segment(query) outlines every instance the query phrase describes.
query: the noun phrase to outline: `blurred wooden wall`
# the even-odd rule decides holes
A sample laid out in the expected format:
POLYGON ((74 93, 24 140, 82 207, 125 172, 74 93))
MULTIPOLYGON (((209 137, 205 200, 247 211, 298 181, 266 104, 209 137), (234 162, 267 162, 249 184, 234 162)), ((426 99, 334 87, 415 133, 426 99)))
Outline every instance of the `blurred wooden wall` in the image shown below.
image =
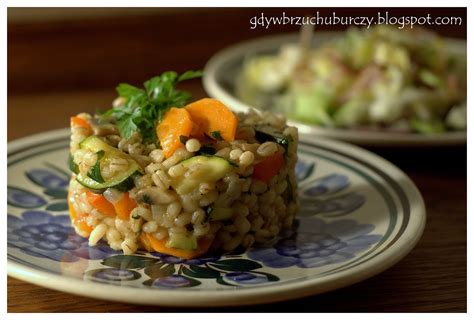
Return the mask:
MULTIPOLYGON (((298 26, 273 26, 267 30, 263 28, 250 29, 249 18, 262 12, 267 16, 279 15, 284 11, 289 15, 313 15, 317 10, 323 15, 328 15, 334 10, 338 16, 375 15, 378 11, 386 11, 382 8, 323 8, 272 9, 252 8, 150 8, 136 9, 104 8, 100 9, 82 8, 49 8, 45 9, 25 8, 8 8, 8 94, 13 95, 92 89, 113 88, 119 82, 141 83, 145 79, 166 70, 175 70, 179 71, 202 68, 208 59, 219 50, 240 41, 270 34, 298 31, 298 26)), ((427 13, 449 16, 460 16, 466 22, 466 9, 462 8, 447 9, 399 8, 389 10, 392 15, 423 15, 427 13)), ((467 37, 465 23, 461 26, 450 26, 434 27, 437 31, 445 35, 463 38, 467 37)), ((345 28, 345 26, 317 26, 321 30, 337 30, 345 28)))

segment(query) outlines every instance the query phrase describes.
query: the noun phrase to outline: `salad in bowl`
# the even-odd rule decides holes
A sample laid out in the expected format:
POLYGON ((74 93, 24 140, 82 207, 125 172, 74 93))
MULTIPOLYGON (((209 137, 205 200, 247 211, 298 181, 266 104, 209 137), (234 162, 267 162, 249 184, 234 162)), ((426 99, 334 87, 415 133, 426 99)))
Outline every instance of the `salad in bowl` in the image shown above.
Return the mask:
POLYGON ((380 25, 370 29, 349 28, 342 37, 337 37, 314 48, 296 43, 286 43, 281 45, 277 52, 271 53, 246 55, 235 83, 235 95, 246 104, 285 114, 288 118, 305 124, 336 129, 341 128, 423 134, 442 133, 449 131, 465 131, 467 119, 466 92, 466 50, 452 50, 448 41, 432 32, 421 28, 401 30, 392 26, 380 25))

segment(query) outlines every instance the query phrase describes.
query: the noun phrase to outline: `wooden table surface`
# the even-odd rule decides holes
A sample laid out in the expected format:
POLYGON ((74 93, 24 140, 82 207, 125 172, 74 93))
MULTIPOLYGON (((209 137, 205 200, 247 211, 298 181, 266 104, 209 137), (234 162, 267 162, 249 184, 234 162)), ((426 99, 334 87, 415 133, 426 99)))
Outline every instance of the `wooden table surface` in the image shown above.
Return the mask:
MULTIPOLYGON (((466 147, 453 148, 395 149, 381 148, 371 149, 394 163, 407 173, 420 190, 426 204, 427 220, 425 231, 420 241, 411 253, 400 262, 388 270, 363 282, 325 294, 280 303, 236 308, 173 308, 142 306, 111 302, 76 296, 41 287, 8 277, 8 312, 166 312, 170 311, 283 312, 293 311, 326 312, 466 312, 466 147)), ((16 25, 9 29, 9 60, 8 139, 12 140, 35 133, 68 126, 68 116, 83 111, 93 112, 96 108, 107 108, 114 96, 112 81, 116 81, 115 77, 125 77, 120 70, 111 75, 100 75, 100 71, 113 73, 113 67, 101 65, 99 59, 89 54, 79 57, 90 62, 91 72, 83 71, 84 64, 69 65, 69 60, 59 55, 53 55, 57 60, 48 60, 47 54, 61 47, 68 38, 72 47, 87 46, 88 41, 98 45, 100 37, 104 37, 101 48, 110 48, 114 45, 104 38, 124 26, 138 28, 138 21, 126 19, 123 23, 108 26, 101 36, 90 35, 89 40, 79 39, 86 26, 97 28, 98 22, 69 24, 67 36, 55 34, 59 26, 63 29, 64 23, 51 23, 46 26, 16 25), (24 79, 39 79, 42 72, 45 76, 45 81, 37 84, 24 79), (42 30, 42 41, 36 40, 38 30, 42 30), (33 67, 47 60, 48 66, 33 67), (62 67, 70 72, 65 74, 59 71, 62 67), (88 82, 86 75, 94 78, 88 82)), ((206 50, 201 48, 198 57, 191 58, 192 63, 176 58, 172 68, 185 69, 205 61, 205 56, 239 38, 238 34, 228 27, 231 38, 214 43, 206 50)), ((130 73, 131 83, 147 75, 148 69, 138 71, 130 66, 124 66, 130 73)), ((206 95, 198 81, 193 81, 186 86, 197 98, 206 95)), ((229 21, 247 17, 249 12, 231 11, 221 15, 229 21)), ((115 56, 109 63, 120 69, 120 57, 115 56)), ((69 59, 79 59, 73 51, 67 51, 69 59)), ((146 63, 135 62, 135 66, 146 67, 146 63)), ((127 38, 119 45, 126 48, 127 38)), ((126 77, 118 80, 128 81, 126 77)), ((96 46, 91 50, 100 50, 96 46)))

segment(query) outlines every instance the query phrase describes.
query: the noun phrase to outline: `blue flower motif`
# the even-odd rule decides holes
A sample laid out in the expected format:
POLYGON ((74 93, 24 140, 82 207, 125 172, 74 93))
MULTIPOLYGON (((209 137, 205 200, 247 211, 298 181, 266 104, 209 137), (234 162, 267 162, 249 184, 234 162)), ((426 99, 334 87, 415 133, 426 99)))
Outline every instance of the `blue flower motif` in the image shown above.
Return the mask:
POLYGON ((265 275, 249 272, 231 272, 224 275, 224 279, 229 283, 244 284, 258 284, 262 283, 269 282, 268 277, 265 275))
POLYGON ((173 274, 173 275, 155 279, 151 282, 151 287, 174 288, 189 287, 194 286, 200 284, 200 282, 185 276, 173 274))
POLYGON ((310 163, 299 159, 298 160, 295 167, 295 174, 297 181, 302 181, 309 177, 311 175, 314 170, 315 165, 314 161, 310 163))
POLYGON ((302 198, 300 203, 301 205, 301 215, 313 215, 319 213, 325 214, 328 218, 329 216, 334 217, 341 216, 354 211, 362 206, 365 202, 365 196, 357 193, 349 193, 323 200, 318 199, 306 198, 302 198))
POLYGON ((7 226, 8 245, 19 249, 28 255, 45 258, 57 261, 72 262, 79 260, 79 258, 94 260, 103 259, 118 252, 111 249, 106 245, 102 243, 94 247, 88 247, 88 240, 76 234, 74 230, 70 225, 70 220, 68 215, 60 215, 54 216, 45 211, 33 210, 23 211, 21 218, 8 214, 7 226))
POLYGON ((138 279, 141 277, 140 273, 136 271, 127 269, 111 268, 104 268, 100 269, 93 270, 86 272, 86 277, 90 278, 90 280, 100 282, 106 282, 104 283, 113 282, 119 282, 130 281, 138 279))
POLYGON ((190 259, 184 259, 177 257, 169 255, 156 252, 152 252, 151 255, 159 257, 162 262, 174 265, 180 264, 191 265, 203 265, 209 262, 213 262, 218 261, 222 256, 215 253, 208 253, 205 255, 198 258, 190 259))
MULTIPOLYGON (((70 174, 55 166, 47 163, 46 165, 52 170, 41 168, 35 168, 28 171, 25 174, 30 181, 35 184, 43 188, 43 193, 55 199, 67 199, 67 189, 69 182, 70 174)), ((46 210, 51 211, 64 211, 67 206, 67 202, 59 202, 50 204, 49 204, 46 210)))
POLYGON ((250 249, 248 256, 252 259, 262 262, 265 266, 276 268, 284 268, 294 266, 302 268, 313 268, 343 262, 351 259, 355 257, 357 253, 367 250, 371 246, 379 241, 382 236, 377 234, 369 234, 376 228, 371 224, 359 224, 354 220, 345 219, 327 223, 323 220, 316 218, 301 218, 299 230, 279 239, 274 245, 255 248, 250 249))
POLYGON ((347 176, 339 174, 332 174, 317 179, 312 181, 310 185, 305 188, 303 194, 307 196, 318 196, 331 193, 334 193, 343 189, 349 186, 349 180, 347 176))
POLYGON ((354 211, 362 206, 365 202, 365 196, 356 192, 351 192, 337 195, 337 193, 349 187, 350 183, 349 179, 347 176, 340 174, 332 174, 315 179, 301 186, 300 192, 301 196, 300 207, 302 215, 313 215, 319 213, 334 217, 344 215, 354 211))
POLYGON ((27 208, 29 209, 41 207, 47 203, 47 201, 41 197, 30 191, 19 188, 18 187, 8 186, 7 189, 7 201, 9 205, 11 205, 22 208, 27 208))
POLYGON ((30 170, 25 173, 29 180, 41 187, 48 189, 63 189, 67 188, 69 181, 69 176, 64 174, 59 175, 55 172, 53 172, 47 169, 41 168, 36 168, 30 170))

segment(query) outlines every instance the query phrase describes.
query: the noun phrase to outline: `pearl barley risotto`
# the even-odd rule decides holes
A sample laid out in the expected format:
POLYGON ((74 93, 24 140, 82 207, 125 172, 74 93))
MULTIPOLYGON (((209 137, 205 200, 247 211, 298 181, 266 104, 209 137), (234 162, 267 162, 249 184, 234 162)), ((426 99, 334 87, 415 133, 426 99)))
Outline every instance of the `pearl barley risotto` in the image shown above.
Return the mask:
POLYGON ((114 249, 131 255, 138 250, 154 251, 189 259, 203 254, 210 250, 231 251, 239 246, 247 247, 273 239, 282 229, 291 227, 297 208, 295 170, 298 136, 297 129, 286 125, 285 118, 268 113, 235 114, 221 102, 208 97, 188 104, 189 94, 176 89, 177 83, 201 75, 197 72, 187 72, 179 76, 174 72, 166 72, 145 82, 143 90, 127 84, 120 84, 117 88, 119 96, 113 103, 113 107, 104 113, 93 115, 82 113, 71 118, 70 167, 73 173, 70 183, 68 200, 71 219, 77 233, 88 238, 91 246, 103 239, 114 249))

